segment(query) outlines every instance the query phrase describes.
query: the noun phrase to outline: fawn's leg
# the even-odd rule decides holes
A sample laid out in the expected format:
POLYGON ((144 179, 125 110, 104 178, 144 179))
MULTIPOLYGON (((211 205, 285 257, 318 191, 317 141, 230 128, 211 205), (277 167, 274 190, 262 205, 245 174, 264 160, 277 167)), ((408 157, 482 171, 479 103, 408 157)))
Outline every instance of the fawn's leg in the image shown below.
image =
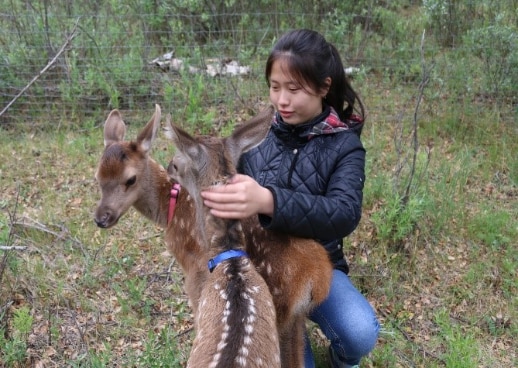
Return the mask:
POLYGON ((282 368, 304 368, 304 349, 305 315, 299 315, 294 318, 292 322, 286 325, 282 332, 280 331, 281 364, 282 368))

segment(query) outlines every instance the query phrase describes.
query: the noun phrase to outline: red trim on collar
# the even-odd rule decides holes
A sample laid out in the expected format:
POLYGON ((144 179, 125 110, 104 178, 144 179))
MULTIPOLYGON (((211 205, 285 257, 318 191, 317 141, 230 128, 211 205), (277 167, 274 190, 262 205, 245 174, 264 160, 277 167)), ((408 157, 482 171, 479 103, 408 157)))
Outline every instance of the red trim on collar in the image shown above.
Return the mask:
POLYGON ((168 213, 168 219, 167 223, 168 225, 171 221, 174 215, 176 205, 178 196, 181 188, 180 184, 176 183, 174 183, 170 191, 170 197, 168 213))

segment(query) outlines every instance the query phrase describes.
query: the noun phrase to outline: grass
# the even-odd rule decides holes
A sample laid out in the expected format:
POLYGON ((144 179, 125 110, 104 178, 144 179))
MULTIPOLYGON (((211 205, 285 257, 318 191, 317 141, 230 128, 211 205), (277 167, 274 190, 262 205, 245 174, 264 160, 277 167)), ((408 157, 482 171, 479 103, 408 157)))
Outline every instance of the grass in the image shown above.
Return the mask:
MULTIPOLYGON (((407 206, 400 206, 401 191, 409 176, 406 168, 398 178, 394 170, 401 158, 394 149, 394 134, 398 123, 408 127, 414 86, 408 84, 392 89, 369 75, 363 76, 364 97, 371 114, 362 138, 369 154, 363 219, 358 229, 345 242, 353 282, 363 291, 378 313, 383 327, 377 347, 362 363, 362 367, 509 367, 517 365, 517 314, 518 224, 517 219, 518 174, 515 154, 518 149, 516 122, 502 111, 496 119, 492 105, 455 111, 443 107, 443 95, 433 95, 421 108, 419 118, 419 170, 407 206), (428 148, 431 160, 426 164, 428 148)), ((102 126, 105 116, 98 116, 96 121, 78 122, 76 129, 61 127, 54 129, 22 127, 0 133, 0 245, 22 248, 0 251, 0 363, 11 368, 32 365, 84 367, 125 366, 145 367, 182 366, 186 362, 192 337, 192 315, 182 288, 182 275, 175 263, 165 252, 161 230, 132 210, 112 230, 97 229, 92 214, 100 194, 93 176, 103 147, 102 126)), ((189 92, 190 103, 179 114, 189 129, 225 134, 248 113, 234 100, 229 110, 204 106, 200 84, 189 92), (193 116, 199 116, 200 124, 194 126, 193 116)), ((308 324, 318 367, 326 367, 327 344, 315 326, 308 324)), ((152 113, 152 105, 148 112, 127 116, 130 121, 128 137, 134 137, 152 113)), ((161 134, 152 154, 165 166, 172 148, 161 134)), ((403 156, 413 152, 405 141, 403 156)), ((262 97, 251 98, 250 107, 262 97)))

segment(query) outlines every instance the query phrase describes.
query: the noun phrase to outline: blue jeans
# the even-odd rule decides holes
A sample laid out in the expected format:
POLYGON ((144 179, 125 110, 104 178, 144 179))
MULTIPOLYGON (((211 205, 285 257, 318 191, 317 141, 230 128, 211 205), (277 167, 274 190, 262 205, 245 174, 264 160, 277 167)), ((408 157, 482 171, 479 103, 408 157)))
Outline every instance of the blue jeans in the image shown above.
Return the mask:
MULTIPOLYGON (((334 269, 330 292, 326 300, 311 312, 310 319, 318 325, 329 340, 334 357, 337 361, 332 362, 334 367, 345 367, 359 364, 361 358, 369 353, 375 346, 379 332, 380 326, 373 309, 367 300, 353 285, 346 274, 334 269)), ((306 341, 304 354, 305 368, 315 368, 315 363, 309 340, 306 335, 306 341)))

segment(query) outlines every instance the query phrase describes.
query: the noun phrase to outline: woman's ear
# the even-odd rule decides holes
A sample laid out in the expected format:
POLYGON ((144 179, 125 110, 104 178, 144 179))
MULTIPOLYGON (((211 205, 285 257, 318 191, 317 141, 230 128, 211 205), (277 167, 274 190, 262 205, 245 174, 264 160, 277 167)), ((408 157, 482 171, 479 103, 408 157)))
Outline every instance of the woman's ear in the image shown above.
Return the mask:
POLYGON ((332 80, 331 77, 327 77, 324 82, 325 84, 325 85, 322 89, 320 94, 322 98, 325 98, 327 95, 329 91, 331 84, 332 80))

